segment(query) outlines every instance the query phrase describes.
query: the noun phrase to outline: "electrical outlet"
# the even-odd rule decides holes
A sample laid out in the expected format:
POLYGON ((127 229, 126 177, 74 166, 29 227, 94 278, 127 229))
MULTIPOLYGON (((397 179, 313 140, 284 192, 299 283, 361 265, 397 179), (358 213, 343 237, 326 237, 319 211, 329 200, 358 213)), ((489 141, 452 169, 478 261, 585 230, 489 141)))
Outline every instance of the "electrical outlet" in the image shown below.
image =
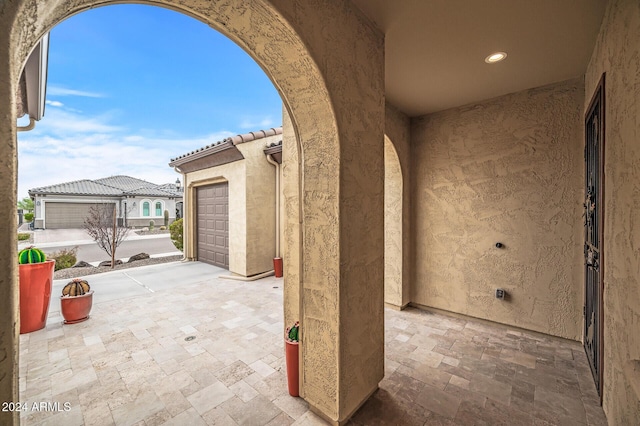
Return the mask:
POLYGON ((495 291, 495 297, 498 299, 503 300, 505 299, 506 291, 503 289, 497 288, 495 291))

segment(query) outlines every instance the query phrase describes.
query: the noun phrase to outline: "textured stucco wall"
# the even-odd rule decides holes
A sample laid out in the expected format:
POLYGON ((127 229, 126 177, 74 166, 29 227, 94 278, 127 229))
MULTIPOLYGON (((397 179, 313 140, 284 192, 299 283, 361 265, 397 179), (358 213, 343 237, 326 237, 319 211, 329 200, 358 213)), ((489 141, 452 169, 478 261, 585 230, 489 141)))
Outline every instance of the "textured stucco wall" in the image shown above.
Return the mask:
POLYGON ((197 260, 197 244, 196 191, 198 187, 224 182, 228 182, 229 196, 229 271, 247 277, 248 264, 247 251, 247 199, 246 164, 244 160, 240 160, 213 168, 199 170, 185 175, 185 186, 189 196, 185 199, 183 228, 184 240, 184 253, 186 258, 197 260))
POLYGON ((402 264, 404 255, 403 250, 402 217, 403 213, 402 202, 403 182, 399 159, 394 147, 389 138, 385 137, 384 151, 385 169, 384 205, 385 213, 385 234, 384 238, 385 250, 384 281, 384 297, 385 303, 396 308, 403 308, 403 271, 402 264))
MULTIPOLYGON (((283 105, 282 160, 282 191, 283 195, 282 202, 284 216, 283 221, 283 236, 282 245, 284 290, 283 294, 284 322, 287 327, 301 319, 300 301, 301 253, 300 199, 299 194, 300 190, 298 145, 293 124, 289 115, 283 105)), ((304 386, 299 390, 304 398, 304 386)))
POLYGON ((602 74, 606 71, 605 90, 605 159, 604 252, 604 327, 603 406, 610 425, 640 425, 640 177, 640 4, 635 0, 610 0, 603 21, 593 54, 585 75, 585 111, 602 74))
POLYGON ((247 210, 246 221, 246 250, 247 256, 246 265, 246 275, 253 275, 273 269, 273 259, 275 255, 275 234, 276 230, 275 221, 276 198, 275 193, 275 167, 267 162, 264 149, 267 144, 275 143, 281 140, 282 135, 275 135, 260 140, 236 145, 244 157, 246 177, 246 206, 247 210))
MULTIPOLYGON (((219 1, 185 0, 180 1, 158 0, 152 3, 180 10, 216 28, 243 47, 265 70, 279 91, 291 114, 303 157, 302 202, 301 317, 303 329, 302 376, 306 399, 314 409, 333 422, 345 420, 376 388, 383 375, 384 330, 383 319, 383 202, 384 38, 351 3, 340 0, 229 0, 219 1)), ((0 193, 7 203, 0 206, 0 215, 10 231, 15 228, 15 92, 20 68, 32 47, 45 32, 62 19, 92 6, 116 3, 108 0, 16 0, 0 2, 0 136, 0 157, 4 163, 0 176, 7 184, 0 193)), ((11 326, 16 314, 15 242, 11 239, 0 243, 0 256, 6 264, 0 270, 0 291, 9 295, 0 314, 1 349, 6 351, 9 361, 0 361, 0 388, 5 395, 16 397, 15 382, 16 337, 11 326)))
POLYGON ((385 106, 385 267, 393 271, 393 276, 387 276, 387 269, 385 269, 385 302, 403 309, 410 301, 411 251, 411 176, 410 119, 391 104, 387 102, 385 106), (399 234, 390 237, 387 227, 387 220, 393 221, 396 227, 400 226, 399 234), (401 287, 394 292, 395 296, 392 300, 387 287, 387 281, 398 283, 398 279, 401 287), (388 175, 392 169, 387 167, 387 160, 394 157, 401 175, 395 173, 388 175), (387 203, 387 193, 393 193, 394 203, 387 203), (400 211, 402 217, 395 217, 392 208, 395 204, 395 212, 400 211), (400 256, 394 256, 394 246, 399 247, 400 256), (401 204, 397 204, 398 197, 401 197, 401 204), (387 146, 386 141, 391 143, 392 147, 387 146), (402 190, 400 194, 395 193, 398 189, 402 190), (400 244, 395 238, 400 238, 400 244))
POLYGON ((582 122, 583 86, 582 78, 522 92, 412 120, 413 194, 415 249, 415 264, 411 302, 576 340, 581 338, 583 289, 582 228, 583 160, 582 122), (501 302, 493 297, 496 287, 507 289, 509 300, 501 302), (506 248, 496 249, 496 242, 502 242, 506 248))

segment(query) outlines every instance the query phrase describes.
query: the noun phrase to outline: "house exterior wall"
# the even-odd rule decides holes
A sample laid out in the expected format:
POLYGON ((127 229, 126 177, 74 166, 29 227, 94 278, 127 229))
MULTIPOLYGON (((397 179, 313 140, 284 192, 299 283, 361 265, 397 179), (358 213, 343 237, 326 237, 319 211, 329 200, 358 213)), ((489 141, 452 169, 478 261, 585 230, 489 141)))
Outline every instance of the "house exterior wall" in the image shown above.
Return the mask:
MULTIPOLYGON (((276 216, 275 175, 275 167, 267 162, 264 148, 268 144, 277 142, 281 140, 281 135, 276 135, 250 142, 236 145, 246 159, 240 161, 245 163, 246 201, 247 214, 246 219, 246 275, 253 275, 272 270, 275 253, 275 234, 276 230, 275 221, 276 216)), ((230 198, 234 195, 230 190, 230 198)))
POLYGON ((623 425, 640 424, 640 215, 637 210, 640 205, 640 4, 635 0, 609 0, 603 21, 585 77, 585 112, 602 74, 606 72, 605 87, 604 196, 604 330, 603 407, 610 425, 623 425))
POLYGON ((135 197, 127 198, 121 201, 119 207, 119 216, 121 219, 124 215, 125 203, 126 201, 126 208, 127 226, 139 228, 149 226, 152 219, 156 228, 165 225, 164 220, 164 210, 169 211, 169 225, 176 219, 176 203, 180 201, 175 199, 149 196, 135 197), (143 216, 143 204, 145 201, 150 203, 150 216, 143 216), (155 206, 155 202, 161 202, 163 207, 161 215, 156 215, 155 206), (135 208, 133 205, 135 202, 135 208))
POLYGON ((412 120, 413 215, 414 219, 415 251, 412 303, 436 308, 576 340, 581 338, 583 294, 583 167, 582 110, 584 88, 582 78, 512 94, 477 104, 461 107, 412 120), (494 288, 504 288, 510 296, 503 302, 494 298, 494 288), (499 241, 504 244, 503 250, 494 247, 499 241))
POLYGON ((396 308, 404 308, 410 301, 411 251, 411 190, 410 186, 411 178, 410 119, 391 104, 386 103, 385 108, 385 252, 385 303, 396 308))

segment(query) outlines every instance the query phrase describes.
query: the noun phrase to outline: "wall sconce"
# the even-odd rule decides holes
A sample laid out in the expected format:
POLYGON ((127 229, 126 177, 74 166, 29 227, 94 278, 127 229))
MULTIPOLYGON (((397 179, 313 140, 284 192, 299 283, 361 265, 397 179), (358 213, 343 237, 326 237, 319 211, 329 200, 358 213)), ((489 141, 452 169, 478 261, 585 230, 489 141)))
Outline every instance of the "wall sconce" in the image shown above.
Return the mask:
POLYGON ((136 202, 134 201, 132 206, 135 208, 136 206, 136 202))
POLYGON ((41 201, 37 201, 36 205, 39 206, 41 205, 41 201))

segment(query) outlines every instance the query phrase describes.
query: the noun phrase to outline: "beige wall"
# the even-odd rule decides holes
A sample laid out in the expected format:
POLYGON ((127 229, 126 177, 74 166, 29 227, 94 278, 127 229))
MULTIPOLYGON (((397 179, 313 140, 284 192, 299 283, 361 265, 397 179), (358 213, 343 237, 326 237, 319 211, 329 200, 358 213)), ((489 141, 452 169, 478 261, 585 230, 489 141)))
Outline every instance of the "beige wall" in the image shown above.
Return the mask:
MULTIPOLYGON (((344 421, 376 388, 383 375, 384 328, 383 317, 383 216, 384 38, 351 3, 338 0, 311 2, 300 0, 233 0, 218 2, 158 0, 152 3, 177 9, 199 19, 228 36, 251 54, 272 79, 292 116, 297 140, 301 148, 303 170, 301 206, 301 268, 302 380, 305 398, 314 409, 333 422, 344 421), (355 80, 366 84, 351 84, 355 80)), ((117 2, 93 0, 17 0, 0 3, 0 163, 0 179, 7 184, 0 188, 0 196, 5 202, 0 208, 1 226, 15 235, 16 149, 16 113, 15 96, 21 67, 32 47, 46 31, 65 18, 93 6, 117 2)), ((17 400, 17 315, 16 240, 12 238, 0 241, 0 292, 7 295, 0 303, 0 400, 17 400)), ((0 421, 9 415, 0 412, 0 421)))
POLYGON ((605 151, 604 262, 604 327, 603 406, 610 425, 640 425, 640 199, 640 4, 635 0, 610 0, 589 66, 586 73, 584 111, 588 105, 602 74, 606 71, 605 92, 605 151))
POLYGON ((385 108, 385 252, 385 303, 395 308, 404 308, 410 301, 411 249, 411 184, 410 119, 391 104, 386 103, 385 108))
POLYGON ((583 159, 582 120, 583 88, 582 78, 530 90, 412 120, 412 182, 415 246, 415 262, 411 302, 576 340, 581 339, 583 289, 582 228, 583 159), (509 300, 501 301, 494 298, 494 289, 498 287, 508 290, 509 300), (495 248, 497 241, 506 245, 503 249, 495 248))

